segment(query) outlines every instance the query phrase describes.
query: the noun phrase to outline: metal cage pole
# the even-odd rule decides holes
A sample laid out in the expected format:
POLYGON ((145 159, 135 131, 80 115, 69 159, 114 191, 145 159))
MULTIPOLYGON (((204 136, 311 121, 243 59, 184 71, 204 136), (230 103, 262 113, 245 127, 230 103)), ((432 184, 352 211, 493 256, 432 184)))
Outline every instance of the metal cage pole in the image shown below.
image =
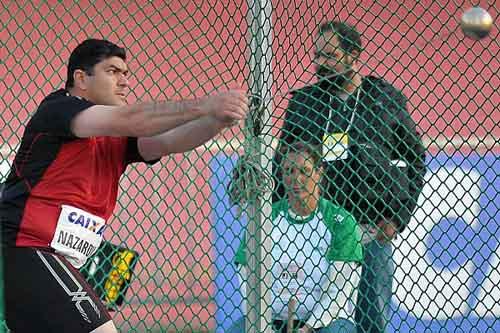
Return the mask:
MULTIPOLYGON (((271 226, 271 213, 272 209, 271 198, 271 188, 266 186, 264 193, 261 193, 253 204, 249 205, 248 234, 248 263, 246 331, 250 333, 272 333, 271 316, 271 297, 270 288, 271 274, 269 270, 272 264, 270 254, 272 240, 270 236, 271 226)), ((248 0, 249 11, 248 16, 248 22, 250 38, 250 71, 249 86, 252 94, 260 97, 261 101, 265 101, 264 110, 261 121, 264 127, 259 137, 251 147, 256 164, 261 166, 262 170, 268 169, 267 174, 272 174, 272 138, 268 126, 271 110, 271 89, 273 81, 272 70, 272 5, 271 0, 248 0)))

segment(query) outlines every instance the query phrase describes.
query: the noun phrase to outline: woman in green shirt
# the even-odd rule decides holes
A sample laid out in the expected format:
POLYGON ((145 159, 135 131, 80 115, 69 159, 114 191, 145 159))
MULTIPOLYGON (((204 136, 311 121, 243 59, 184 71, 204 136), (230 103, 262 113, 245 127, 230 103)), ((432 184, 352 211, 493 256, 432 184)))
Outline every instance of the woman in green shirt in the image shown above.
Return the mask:
MULTIPOLYGON (((323 170, 321 163, 321 155, 317 148, 303 143, 295 143, 287 147, 282 162, 286 195, 284 199, 273 204, 272 215, 273 225, 270 237, 274 241, 271 252, 273 260, 271 289, 273 297, 271 302, 273 327, 278 332, 286 332, 286 327, 289 301, 296 302, 294 327, 300 332, 318 332, 322 333, 335 332, 354 332, 353 316, 362 259, 361 232, 353 216, 345 210, 322 198, 320 187, 323 170)), ((235 261, 238 265, 242 286, 242 293, 246 295, 246 241, 243 240, 237 252, 235 261)), ((244 332, 245 322, 243 317, 229 329, 229 333, 244 332)))

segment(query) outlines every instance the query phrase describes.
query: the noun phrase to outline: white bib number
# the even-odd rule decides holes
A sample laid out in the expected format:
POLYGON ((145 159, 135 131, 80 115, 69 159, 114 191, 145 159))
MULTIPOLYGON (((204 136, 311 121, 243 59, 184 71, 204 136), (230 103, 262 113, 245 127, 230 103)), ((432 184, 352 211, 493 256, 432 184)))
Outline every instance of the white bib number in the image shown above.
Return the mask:
POLYGON ((79 268, 83 266, 89 257, 93 255, 99 247, 102 241, 102 237, 105 226, 105 221, 103 218, 96 216, 78 208, 67 205, 62 205, 62 208, 54 235, 50 246, 58 253, 64 255, 66 258, 74 267, 79 268))

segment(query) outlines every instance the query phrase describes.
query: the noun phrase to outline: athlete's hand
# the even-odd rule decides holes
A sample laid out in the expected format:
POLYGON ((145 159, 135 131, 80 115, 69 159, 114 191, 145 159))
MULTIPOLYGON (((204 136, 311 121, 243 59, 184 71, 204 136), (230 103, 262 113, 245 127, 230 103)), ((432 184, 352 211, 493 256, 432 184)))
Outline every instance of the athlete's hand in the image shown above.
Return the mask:
POLYGON ((392 221, 388 220, 382 220, 377 223, 378 229, 378 233, 376 237, 380 242, 389 242, 396 237, 397 233, 398 233, 396 224, 392 221))
POLYGON ((208 115, 212 117, 219 122, 222 126, 227 127, 233 126, 239 123, 240 121, 245 119, 249 110, 248 103, 249 103, 246 92, 242 90, 235 90, 237 89, 219 93, 208 96, 206 96, 200 99, 200 108, 208 115))

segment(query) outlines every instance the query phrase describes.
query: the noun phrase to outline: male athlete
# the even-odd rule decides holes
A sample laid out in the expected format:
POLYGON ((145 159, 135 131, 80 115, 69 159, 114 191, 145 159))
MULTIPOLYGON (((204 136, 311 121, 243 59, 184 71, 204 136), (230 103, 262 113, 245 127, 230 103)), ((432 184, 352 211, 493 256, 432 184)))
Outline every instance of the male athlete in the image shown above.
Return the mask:
POLYGON ((100 246, 107 221, 112 214, 117 199, 118 183, 128 164, 136 162, 155 163, 161 156, 187 151, 199 146, 216 135, 225 128, 235 125, 246 117, 248 100, 242 90, 232 90, 196 99, 173 102, 164 101, 127 105, 126 98, 129 87, 125 50, 106 40, 89 39, 80 44, 72 53, 69 60, 66 87, 50 94, 43 100, 27 125, 0 200, 0 222, 4 259, 5 301, 7 325, 14 332, 88 332, 105 333, 117 331, 104 306, 77 270, 100 246))

